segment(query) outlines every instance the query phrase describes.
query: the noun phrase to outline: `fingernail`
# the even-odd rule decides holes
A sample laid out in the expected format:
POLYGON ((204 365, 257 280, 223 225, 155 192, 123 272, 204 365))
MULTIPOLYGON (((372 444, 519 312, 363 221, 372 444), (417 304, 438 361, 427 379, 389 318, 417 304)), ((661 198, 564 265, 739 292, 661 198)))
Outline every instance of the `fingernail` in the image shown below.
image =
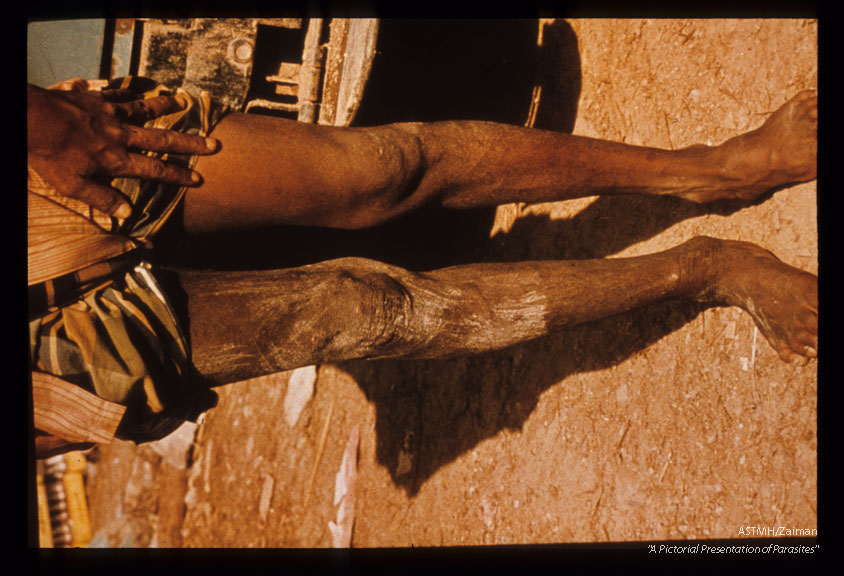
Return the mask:
POLYGON ((184 96, 180 95, 176 95, 175 98, 176 102, 179 104, 180 108, 184 108, 188 105, 188 101, 184 96))
POLYGON ((217 140, 213 138, 205 138, 206 146, 209 150, 216 150, 218 145, 218 140, 217 140))
POLYGON ((114 216, 120 219, 127 219, 131 214, 131 207, 127 204, 123 204, 115 211, 114 216))
POLYGON ((195 183, 197 183, 201 181, 201 177, 198 173, 194 172, 192 172, 191 175, 191 181, 195 183))

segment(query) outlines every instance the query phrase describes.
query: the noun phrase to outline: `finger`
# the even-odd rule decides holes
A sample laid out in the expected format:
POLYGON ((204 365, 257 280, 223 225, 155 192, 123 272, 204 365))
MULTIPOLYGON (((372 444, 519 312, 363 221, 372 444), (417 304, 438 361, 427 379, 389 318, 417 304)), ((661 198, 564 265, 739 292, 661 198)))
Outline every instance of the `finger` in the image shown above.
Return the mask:
POLYGON ((194 186, 202 182, 199 174, 190 169, 164 162, 159 159, 150 157, 140 154, 129 154, 126 161, 118 171, 113 171, 113 176, 124 177, 129 177, 175 184, 186 186, 194 186))
POLYGON ((105 213, 118 218, 125 219, 131 215, 131 206, 121 193, 113 188, 83 179, 75 190, 67 192, 68 196, 72 197, 84 202, 90 206, 105 213))
POLYGON ((219 144, 216 139, 184 134, 169 130, 161 129, 144 128, 129 126, 126 141, 127 147, 160 152, 165 152, 195 154, 209 154, 215 152, 219 144))
POLYGON ((187 105, 187 100, 183 97, 178 95, 176 96, 159 96, 150 98, 115 104, 115 113, 118 118, 125 120, 144 122, 168 113, 175 112, 184 109, 187 105))

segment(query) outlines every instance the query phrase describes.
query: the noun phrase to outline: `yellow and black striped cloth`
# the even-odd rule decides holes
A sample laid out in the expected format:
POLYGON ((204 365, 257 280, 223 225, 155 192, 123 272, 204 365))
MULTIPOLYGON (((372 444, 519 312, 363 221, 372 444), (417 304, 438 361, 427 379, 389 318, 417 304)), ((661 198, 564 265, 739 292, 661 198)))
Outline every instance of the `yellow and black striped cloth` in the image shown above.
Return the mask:
MULTIPOLYGON (((151 265, 142 259, 143 250, 151 248, 151 240, 182 199, 186 189, 177 186, 133 179, 117 179, 111 184, 122 191, 134 207, 131 216, 123 221, 107 216, 78 201, 60 196, 30 168, 28 190, 28 263, 30 363, 31 371, 53 375, 106 401, 127 407, 114 434, 120 438, 141 442, 162 438, 204 407, 196 404, 203 396, 189 377, 189 349, 169 301, 155 278, 151 265)), ((152 120, 145 126, 174 130, 188 134, 207 135, 223 111, 212 105, 208 94, 193 96, 179 90, 190 102, 184 110, 152 120)), ((60 400, 41 420, 77 439, 86 437, 83 423, 97 421, 82 413, 90 403, 80 399, 60 400)), ((115 80, 104 89, 127 89, 143 98, 169 93, 165 88, 146 78, 130 77, 115 80)), ((171 154, 165 160, 191 168, 196 156, 171 154)))

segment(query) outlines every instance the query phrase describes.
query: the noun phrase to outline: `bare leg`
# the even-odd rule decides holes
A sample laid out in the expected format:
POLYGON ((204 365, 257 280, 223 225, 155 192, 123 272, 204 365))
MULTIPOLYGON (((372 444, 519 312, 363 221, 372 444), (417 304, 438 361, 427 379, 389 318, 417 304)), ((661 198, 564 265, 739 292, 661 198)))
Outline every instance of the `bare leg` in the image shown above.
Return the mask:
POLYGON ((189 234, 232 228, 293 224, 351 228, 369 227, 431 202, 454 208, 489 206, 515 201, 530 202, 553 201, 602 194, 666 194, 702 203, 725 198, 749 201, 775 187, 816 178, 817 98, 813 91, 801 92, 772 115, 760 128, 715 147, 700 146, 674 151, 640 147, 551 132, 480 122, 447 122, 427 124, 397 124, 374 128, 341 129, 248 115, 230 115, 213 133, 223 143, 220 154, 200 158, 196 168, 205 178, 204 186, 188 191, 185 207, 185 229, 189 234))
POLYGON ((636 258, 459 266, 426 273, 416 273, 365 259, 342 259, 294 269, 253 272, 180 272, 180 281, 187 294, 194 365, 212 383, 223 384, 304 365, 358 358, 429 358, 471 354, 501 348, 544 335, 567 326, 599 319, 666 298, 681 298, 739 306, 750 313, 765 336, 785 361, 796 355, 813 356, 817 347, 817 278, 778 261, 773 255, 751 244, 698 238, 661 253, 636 258))

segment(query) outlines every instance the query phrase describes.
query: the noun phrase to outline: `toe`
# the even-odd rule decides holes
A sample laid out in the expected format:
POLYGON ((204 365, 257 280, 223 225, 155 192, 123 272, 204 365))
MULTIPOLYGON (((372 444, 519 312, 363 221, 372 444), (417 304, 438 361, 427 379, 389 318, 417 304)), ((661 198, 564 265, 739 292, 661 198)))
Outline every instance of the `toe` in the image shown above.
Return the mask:
POLYGON ((794 355, 794 352, 787 342, 783 341, 779 338, 767 338, 768 342, 780 358, 787 363, 791 361, 794 355))
POLYGON ((801 324, 805 329, 811 333, 816 335, 818 332, 818 316, 816 312, 810 311, 805 311, 801 316, 801 324))
POLYGON ((794 351, 803 355, 813 355, 812 352, 815 352, 817 348, 817 336, 805 330, 800 330, 795 336, 795 340, 791 343, 791 347, 794 351))

